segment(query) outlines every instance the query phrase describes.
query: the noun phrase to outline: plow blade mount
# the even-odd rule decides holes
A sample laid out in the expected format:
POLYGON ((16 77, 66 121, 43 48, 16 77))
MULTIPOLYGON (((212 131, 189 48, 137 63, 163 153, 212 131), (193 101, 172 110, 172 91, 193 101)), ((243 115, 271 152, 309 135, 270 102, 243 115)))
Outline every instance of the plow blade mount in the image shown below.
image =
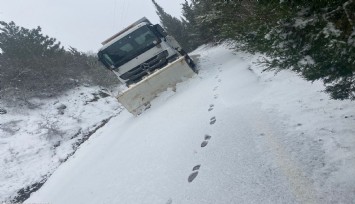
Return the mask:
POLYGON ((136 116, 142 113, 146 108, 150 106, 150 101, 157 97, 161 92, 165 91, 169 88, 172 88, 176 86, 176 84, 186 80, 187 78, 191 78, 195 73, 189 66, 183 56, 177 60, 156 71, 139 82, 131 86, 126 90, 118 95, 117 99, 129 112, 136 116))

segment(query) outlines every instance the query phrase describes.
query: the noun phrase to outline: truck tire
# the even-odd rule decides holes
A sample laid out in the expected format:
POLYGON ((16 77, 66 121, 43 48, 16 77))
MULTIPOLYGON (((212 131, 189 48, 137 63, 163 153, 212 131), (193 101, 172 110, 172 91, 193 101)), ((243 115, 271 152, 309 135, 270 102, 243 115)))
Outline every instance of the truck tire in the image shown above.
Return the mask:
POLYGON ((192 59, 186 54, 185 56, 185 60, 191 69, 197 74, 198 72, 196 68, 196 65, 192 59))
POLYGON ((181 56, 183 56, 187 55, 187 52, 183 49, 179 49, 181 50, 177 50, 181 56))

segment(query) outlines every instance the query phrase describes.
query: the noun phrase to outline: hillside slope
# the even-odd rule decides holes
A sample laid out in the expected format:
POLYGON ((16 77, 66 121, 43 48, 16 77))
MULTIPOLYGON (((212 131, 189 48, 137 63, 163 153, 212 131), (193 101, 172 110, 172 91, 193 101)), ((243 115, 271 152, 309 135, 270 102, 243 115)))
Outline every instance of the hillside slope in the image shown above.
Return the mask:
POLYGON ((72 155, 80 145, 86 141, 97 129, 104 125, 122 109, 115 98, 110 96, 108 91, 98 87, 83 87, 81 86, 71 90, 60 96, 45 99, 35 98, 28 100, 28 106, 21 106, 15 103, 10 105, 4 104, 0 101, 0 107, 6 107, 6 114, 0 114, 0 202, 20 202, 27 198, 31 192, 36 191, 56 169, 72 155))
POLYGON ((113 119, 104 127, 98 131, 65 163, 55 172, 38 192, 32 194, 26 203, 167 203, 337 203, 350 203, 355 201, 355 137, 355 116, 354 103, 349 101, 332 101, 322 92, 323 86, 318 83, 312 84, 303 80, 293 73, 283 71, 276 76, 271 73, 260 73, 263 68, 253 64, 259 56, 251 56, 244 53, 235 53, 225 47, 203 48, 195 52, 201 54, 199 75, 177 86, 176 92, 169 90, 153 102, 151 108, 138 117, 134 117, 125 111, 113 119))

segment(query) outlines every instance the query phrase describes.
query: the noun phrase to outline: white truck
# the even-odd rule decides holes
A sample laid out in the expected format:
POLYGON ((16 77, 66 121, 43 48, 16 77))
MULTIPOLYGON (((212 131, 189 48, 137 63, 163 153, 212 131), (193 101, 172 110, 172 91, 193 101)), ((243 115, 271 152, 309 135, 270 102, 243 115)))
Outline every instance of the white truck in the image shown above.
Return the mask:
POLYGON ((145 109, 150 106, 150 101, 156 97, 160 93, 192 76, 197 72, 195 64, 174 38, 166 33, 164 29, 159 24, 153 25, 147 18, 142 18, 113 36, 106 40, 102 43, 103 47, 99 50, 98 55, 99 61, 107 68, 117 75, 118 79, 127 86, 127 89, 118 95, 118 101, 130 112, 135 115, 140 114, 145 109))

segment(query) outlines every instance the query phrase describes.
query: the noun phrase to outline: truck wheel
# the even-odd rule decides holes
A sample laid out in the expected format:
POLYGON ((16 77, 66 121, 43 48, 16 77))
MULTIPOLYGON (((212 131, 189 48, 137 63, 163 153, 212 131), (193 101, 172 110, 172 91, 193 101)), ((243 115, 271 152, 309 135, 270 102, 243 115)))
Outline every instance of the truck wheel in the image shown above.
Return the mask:
POLYGON ((196 73, 198 73, 197 68, 196 70, 196 65, 192 59, 186 54, 185 56, 185 60, 191 69, 196 73))
POLYGON ((180 55, 181 54, 183 56, 187 55, 187 52, 184 50, 182 49, 178 51, 180 55))

